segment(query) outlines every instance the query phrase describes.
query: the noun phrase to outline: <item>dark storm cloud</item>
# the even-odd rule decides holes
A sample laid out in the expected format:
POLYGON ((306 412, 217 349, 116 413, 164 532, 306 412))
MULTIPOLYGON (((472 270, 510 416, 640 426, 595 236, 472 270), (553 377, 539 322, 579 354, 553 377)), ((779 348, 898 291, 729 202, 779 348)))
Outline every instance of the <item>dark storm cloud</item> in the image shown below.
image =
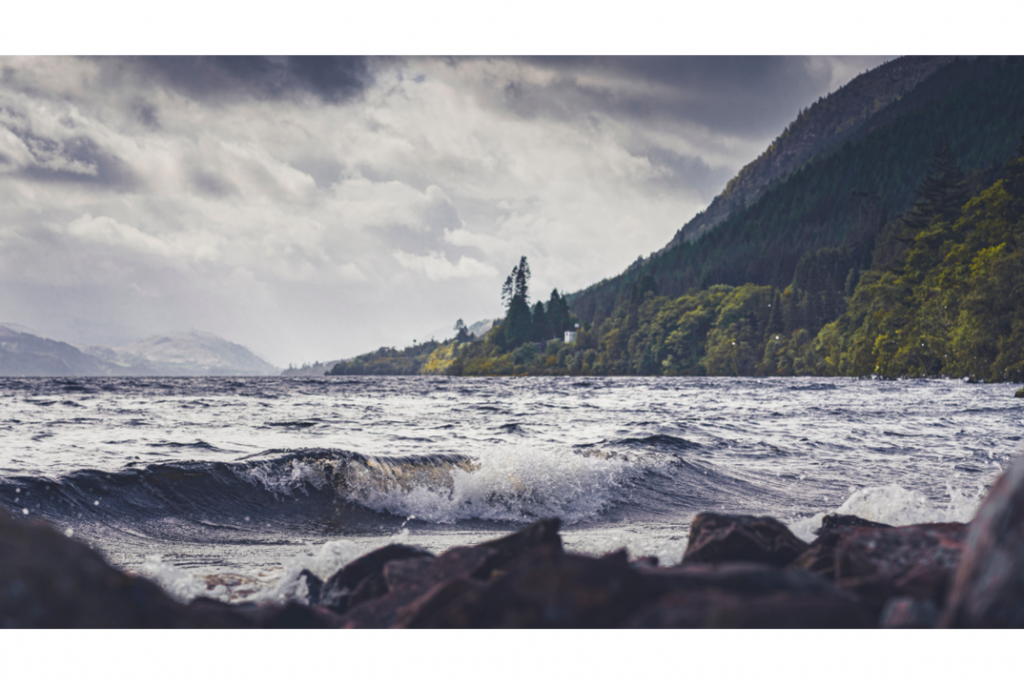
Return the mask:
POLYGON ((19 171, 17 177, 36 181, 54 183, 76 183, 99 186, 122 192, 136 190, 140 184, 140 179, 126 162, 103 148, 88 136, 78 134, 60 141, 37 135, 16 126, 7 126, 8 130, 21 140, 36 160, 19 171))
POLYGON ((522 116, 552 116, 565 119, 578 117, 588 111, 621 114, 639 120, 686 120, 726 133, 761 136, 775 133, 797 115, 796 103, 807 104, 828 87, 832 76, 831 71, 817 67, 812 58, 796 57, 709 56, 690 57, 671 56, 631 57, 548 57, 526 58, 522 61, 553 69, 561 75, 544 86, 511 80, 505 89, 508 106, 522 116), (634 88, 622 87, 632 83, 634 88))
POLYGON ((292 97, 300 93, 308 93, 325 102, 333 103, 344 102, 360 94, 369 83, 371 78, 367 58, 351 56, 330 57, 326 56, 263 57, 258 56, 153 56, 129 58, 97 58, 101 63, 108 60, 122 60, 132 68, 139 70, 147 76, 196 100, 213 101, 247 96, 265 99, 280 99, 292 97))

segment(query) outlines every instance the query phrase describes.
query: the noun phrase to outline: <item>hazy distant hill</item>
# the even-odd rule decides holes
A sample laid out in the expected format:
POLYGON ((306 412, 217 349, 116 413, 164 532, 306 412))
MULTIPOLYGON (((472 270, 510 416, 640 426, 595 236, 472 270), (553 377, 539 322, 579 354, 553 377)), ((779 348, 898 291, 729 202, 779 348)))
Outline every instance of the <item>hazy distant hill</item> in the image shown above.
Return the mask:
POLYGON ((108 375, 116 373, 112 366, 88 354, 69 344, 18 331, 8 326, 0 326, 0 376, 57 376, 108 375))
POLYGON ((197 332, 177 333, 153 337, 117 348, 86 346, 81 349, 70 344, 23 332, 25 328, 15 325, 0 325, 0 376, 141 376, 272 375, 280 371, 243 347, 211 334, 197 332))
POLYGON ((276 375, 279 370, 263 360, 244 347, 209 333, 190 331, 150 337, 127 345, 114 348, 95 346, 84 347, 84 351, 133 375, 276 375))

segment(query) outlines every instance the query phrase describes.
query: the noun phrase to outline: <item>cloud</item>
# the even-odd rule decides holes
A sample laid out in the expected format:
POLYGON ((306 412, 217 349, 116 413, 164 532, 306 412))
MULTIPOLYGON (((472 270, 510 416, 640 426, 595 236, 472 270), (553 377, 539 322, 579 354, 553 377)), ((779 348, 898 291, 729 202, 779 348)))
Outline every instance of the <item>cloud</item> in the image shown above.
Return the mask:
POLYGON ((496 269, 473 258, 465 256, 461 256, 456 264, 452 264, 442 252, 432 251, 425 255, 413 255, 397 250, 391 254, 403 267, 423 274, 432 281, 441 281, 456 278, 495 277, 498 273, 496 269))
POLYGON ((872 60, 837 58, 251 58, 0 57, 0 289, 0 321, 14 321, 78 343, 112 343, 174 329, 207 329, 267 352, 275 364, 350 356, 383 345, 401 345, 459 317, 469 322, 500 314, 500 282, 524 254, 534 271, 530 292, 571 291, 617 273, 638 257, 662 247, 682 224, 707 205, 731 175, 761 152, 799 110, 872 60))

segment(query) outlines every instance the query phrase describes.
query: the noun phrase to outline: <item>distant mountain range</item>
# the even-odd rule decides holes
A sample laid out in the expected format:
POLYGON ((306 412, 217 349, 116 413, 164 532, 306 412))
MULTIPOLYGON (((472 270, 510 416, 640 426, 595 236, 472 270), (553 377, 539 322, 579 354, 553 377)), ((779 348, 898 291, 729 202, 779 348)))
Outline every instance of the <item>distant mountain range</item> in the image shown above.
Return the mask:
POLYGON ((67 343, 53 340, 31 333, 27 327, 7 324, 0 326, 0 376, 244 376, 277 374, 279 370, 240 345, 211 334, 196 331, 171 333, 163 336, 155 336, 120 347, 84 346, 80 348, 67 343))

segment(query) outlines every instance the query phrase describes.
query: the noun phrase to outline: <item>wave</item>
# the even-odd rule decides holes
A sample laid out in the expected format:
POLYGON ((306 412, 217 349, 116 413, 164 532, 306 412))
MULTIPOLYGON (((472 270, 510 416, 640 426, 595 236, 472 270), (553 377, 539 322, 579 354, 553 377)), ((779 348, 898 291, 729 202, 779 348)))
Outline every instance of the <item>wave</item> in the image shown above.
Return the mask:
MULTIPOLYGON (((438 525, 474 519, 522 523, 556 515, 568 524, 592 519, 618 505, 647 502, 637 493, 671 490, 657 479, 678 466, 670 456, 548 447, 524 442, 491 446, 477 455, 433 454, 400 458, 369 456, 350 451, 329 449, 265 452, 232 461, 183 461, 131 466, 115 473, 89 469, 77 471, 60 478, 20 476, 0 480, 0 504, 63 523, 86 521, 127 521, 135 529, 151 535, 168 521, 187 521, 207 532, 228 524, 257 520, 276 524, 333 520, 345 531, 388 519, 412 517, 438 525)), ((199 441, 182 447, 221 451, 199 441)))

